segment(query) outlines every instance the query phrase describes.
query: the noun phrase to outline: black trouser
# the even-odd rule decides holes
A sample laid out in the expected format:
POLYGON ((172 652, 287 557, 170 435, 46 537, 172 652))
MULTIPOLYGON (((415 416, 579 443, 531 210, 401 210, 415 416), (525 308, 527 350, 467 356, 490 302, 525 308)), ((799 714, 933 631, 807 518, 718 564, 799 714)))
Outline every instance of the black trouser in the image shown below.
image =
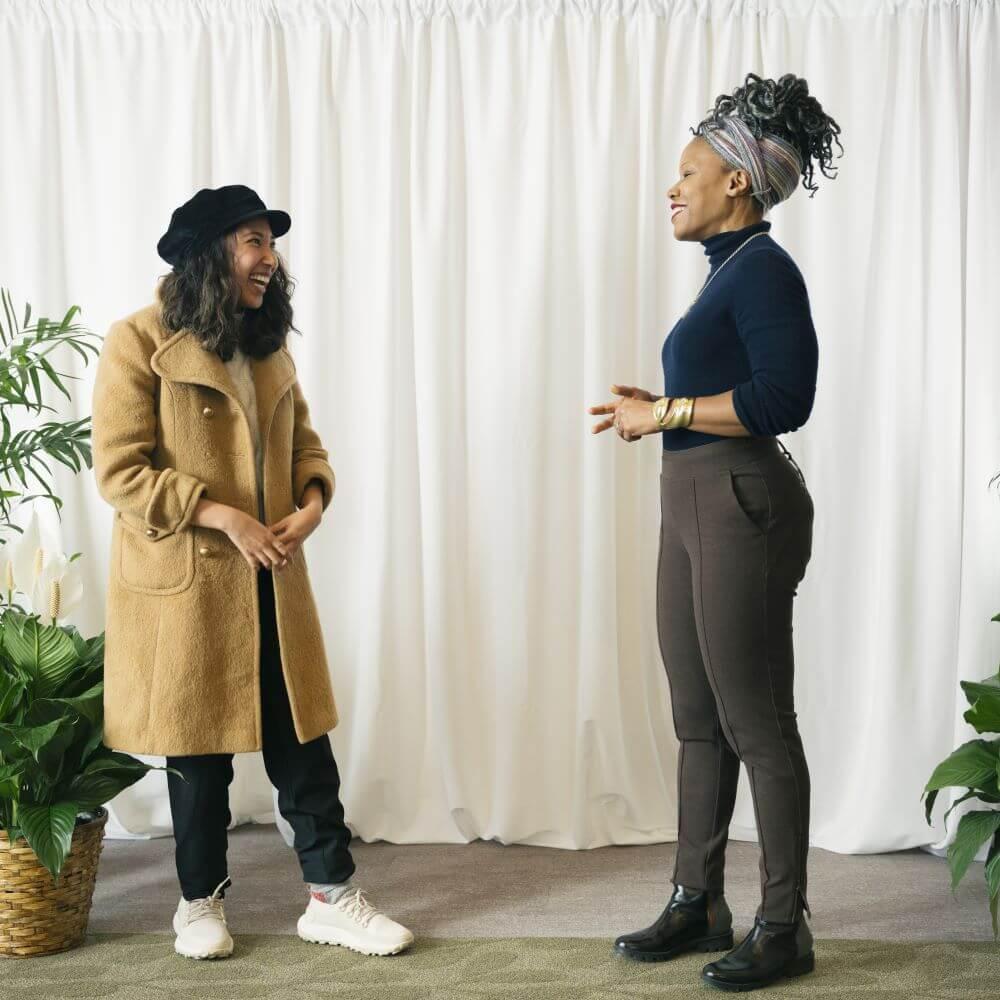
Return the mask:
MULTIPOLYGON (((295 733, 283 676, 276 622, 272 573, 263 569, 258 571, 261 640, 260 667, 264 762, 269 779, 278 791, 278 809, 294 830, 294 843, 305 881, 315 883, 336 883, 346 881, 356 869, 348 847, 351 837, 339 797, 340 776, 326 735, 301 745, 295 733)), ((168 788, 176 844, 175 859, 183 896, 189 900, 209 896, 227 877, 227 830, 231 817, 228 802, 228 787, 233 777, 232 754, 167 757, 167 765, 180 771, 187 781, 168 773, 168 788)))
POLYGON ((758 912, 764 919, 787 923, 797 919, 805 902, 810 790, 809 776, 793 705, 792 604, 811 554, 813 503, 804 483, 773 437, 722 440, 680 452, 663 452, 661 483, 662 514, 657 595, 660 646, 670 686, 674 726, 680 745, 678 772, 679 828, 674 883, 701 889, 722 890, 728 827, 734 808, 740 760, 747 768, 761 847, 762 904, 758 912))

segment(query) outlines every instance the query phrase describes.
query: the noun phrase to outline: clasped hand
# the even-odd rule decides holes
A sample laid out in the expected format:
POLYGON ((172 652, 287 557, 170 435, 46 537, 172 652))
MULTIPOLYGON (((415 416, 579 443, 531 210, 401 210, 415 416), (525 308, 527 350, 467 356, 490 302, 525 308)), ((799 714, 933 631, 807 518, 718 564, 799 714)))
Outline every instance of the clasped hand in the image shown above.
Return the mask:
POLYGON ((590 407, 587 412, 594 415, 608 415, 607 419, 601 421, 592 427, 592 433, 598 434, 614 426, 619 437, 626 441, 631 442, 645 435, 661 431, 653 416, 653 404, 659 397, 645 390, 630 386, 611 385, 611 392, 621 397, 620 399, 590 407))
POLYGON ((312 503, 292 513, 270 526, 265 525, 249 515, 235 509, 225 529, 226 533, 254 571, 261 567, 280 571, 289 564, 307 537, 316 529, 321 519, 320 504, 312 503))

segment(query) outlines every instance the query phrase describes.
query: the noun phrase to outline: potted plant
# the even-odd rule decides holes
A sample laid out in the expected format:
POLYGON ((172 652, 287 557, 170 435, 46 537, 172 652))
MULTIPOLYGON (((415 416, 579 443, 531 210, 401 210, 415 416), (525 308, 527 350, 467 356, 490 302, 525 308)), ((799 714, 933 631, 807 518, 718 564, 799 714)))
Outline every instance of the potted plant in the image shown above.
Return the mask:
POLYGON ((113 752, 103 745, 103 634, 88 639, 62 621, 82 596, 82 585, 73 562, 52 545, 43 545, 35 514, 26 532, 11 519, 15 506, 45 497, 59 510, 62 503, 52 490, 48 460, 55 460, 77 471, 90 465, 89 418, 70 422, 50 421, 14 432, 15 423, 53 409, 42 401, 43 379, 71 398, 51 361, 48 356, 59 346, 68 346, 88 360, 88 351, 96 355, 95 335, 75 324, 76 306, 58 323, 42 318, 32 325, 30 306, 18 324, 8 292, 0 289, 0 528, 22 536, 15 542, 6 533, 0 539, 0 585, 6 600, 0 612, 0 957, 46 954, 75 946, 85 935, 107 813, 101 806, 152 769, 129 755, 113 752), (13 600, 18 592, 29 608, 13 600))
MULTIPOLYGON (((929 824, 935 799, 942 788, 961 787, 966 791, 944 814, 945 823, 953 808, 968 800, 976 799, 985 805, 995 807, 1000 804, 1000 738, 989 739, 977 738, 963 744, 937 766, 926 786, 926 816, 929 824)), ((1000 937, 998 906, 1000 902, 1000 810, 993 808, 972 810, 962 816, 947 854, 952 877, 952 889, 956 888, 982 846, 989 842, 985 870, 994 937, 1000 937)), ((977 682, 961 681, 962 689, 970 705, 963 718, 980 734, 1000 734, 1000 672, 977 682)), ((1000 623, 1000 613, 991 620, 1000 623)))

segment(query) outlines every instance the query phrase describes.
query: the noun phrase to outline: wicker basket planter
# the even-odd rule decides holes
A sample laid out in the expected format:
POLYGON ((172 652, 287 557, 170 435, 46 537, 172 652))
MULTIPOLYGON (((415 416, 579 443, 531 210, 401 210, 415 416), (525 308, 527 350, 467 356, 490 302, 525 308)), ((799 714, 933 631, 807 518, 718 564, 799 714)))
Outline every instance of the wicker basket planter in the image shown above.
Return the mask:
POLYGON ((24 840, 19 838, 12 846, 4 832, 0 829, 0 957, 25 957, 50 954, 73 948, 83 942, 89 917, 106 822, 109 816, 103 807, 93 819, 75 827, 71 850, 65 862, 58 884, 53 884, 53 879, 24 840))

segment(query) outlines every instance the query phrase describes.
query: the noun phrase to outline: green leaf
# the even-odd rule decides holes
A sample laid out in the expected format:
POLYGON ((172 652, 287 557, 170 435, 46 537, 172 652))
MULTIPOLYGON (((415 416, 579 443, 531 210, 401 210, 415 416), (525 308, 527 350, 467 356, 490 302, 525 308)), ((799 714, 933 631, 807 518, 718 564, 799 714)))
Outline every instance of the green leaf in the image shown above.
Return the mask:
POLYGON ((23 773, 23 765, 19 763, 11 763, 0 766, 0 800, 17 801, 21 777, 23 773))
POLYGON ((982 844, 1000 829, 1000 811, 972 811, 963 816, 959 823, 954 841, 948 848, 947 855, 952 874, 952 889, 955 890, 982 844))
POLYGON ((50 740, 54 738, 62 723, 62 719, 56 719, 44 725, 38 726, 28 726, 0 724, 0 752, 9 757, 11 746, 17 746, 22 748, 36 760, 40 751, 50 740))
POLYGON ((997 775, 998 759, 1000 755, 1000 741, 972 740, 959 747, 935 769, 925 788, 925 793, 946 787, 963 787, 981 789, 992 794, 1000 792, 997 775))
POLYGON ((44 797, 47 801, 51 796, 51 788, 58 783, 63 773, 67 752, 73 742, 76 731, 76 724, 72 718, 66 718, 52 739, 38 751, 36 760, 42 773, 48 784, 48 792, 44 797))
POLYGON ((78 776, 69 783, 66 791, 85 809, 103 805, 144 776, 152 767, 124 754, 112 752, 93 758, 78 776))
POLYGON ((42 393, 39 374, 36 367, 31 368, 29 373, 32 386, 34 391, 35 399, 40 403, 42 400, 42 393))
POLYGON ((66 678, 70 676, 79 660, 72 639, 57 626, 43 625, 36 617, 30 617, 10 628, 5 628, 3 637, 4 647, 13 661, 35 679, 37 696, 46 697, 54 694, 66 678))
POLYGON ((995 835, 994 840, 986 860, 985 871, 985 875, 990 896, 992 897, 1000 893, 1000 839, 995 835))
POLYGON ((80 758, 81 764, 85 764, 95 756, 103 746, 103 725, 94 728, 82 750, 80 758))
POLYGON ((74 673, 61 687, 59 691, 59 698, 73 698, 84 694, 97 684, 103 683, 103 660, 88 659, 80 662, 74 673))
POLYGON ((978 797, 976 791, 970 790, 954 802, 947 810, 943 817, 943 822, 946 826, 948 817, 955 808, 969 799, 978 797))
POLYGON ((74 715, 69 714, 66 706, 56 701, 42 699, 33 703, 25 714, 22 728, 45 731, 54 723, 57 727, 48 740, 38 747, 33 755, 46 782, 51 785, 57 782, 62 771, 65 754, 74 739, 76 728, 74 715))
POLYGON ((4 289, 1 295, 3 308, 7 320, 6 335, 5 339, 9 342, 15 338, 18 332, 18 326, 16 321, 11 298, 8 291, 4 289))
POLYGON ((76 654, 79 660, 84 660, 88 657, 89 647, 88 642, 82 637, 77 629, 73 626, 63 626, 63 629, 70 638, 73 643, 76 654))
POLYGON ((25 690, 25 684, 19 679, 0 671, 0 722, 12 722, 12 713, 17 706, 25 690))
POLYGON ((1000 900, 1000 831, 994 837, 992 845, 987 857, 985 868, 985 873, 989 895, 994 938, 1000 940, 1000 921, 998 921, 998 900, 1000 900))
POLYGON ((96 724, 101 722, 103 715, 103 682, 99 682, 77 696, 48 699, 38 699, 31 708, 35 709, 39 706, 52 706, 51 711, 63 714, 67 707, 87 719, 91 724, 96 724))
POLYGON ((973 703, 972 707, 965 712, 963 718, 979 733, 991 733, 1000 732, 1000 696, 991 699, 979 698, 973 703))
POLYGON ((1000 696, 1000 672, 977 682, 969 681, 960 681, 960 686, 966 694, 970 704, 977 698, 983 695, 987 695, 1000 696))
POLYGON ((932 821, 931 816, 933 808, 939 792, 937 789, 925 793, 926 797, 925 808, 925 815, 927 824, 930 825, 932 821))
POLYGON ((57 880, 71 847, 78 807, 76 803, 61 802, 50 805, 33 805, 21 802, 18 812, 18 819, 26 840, 40 861, 57 880))

